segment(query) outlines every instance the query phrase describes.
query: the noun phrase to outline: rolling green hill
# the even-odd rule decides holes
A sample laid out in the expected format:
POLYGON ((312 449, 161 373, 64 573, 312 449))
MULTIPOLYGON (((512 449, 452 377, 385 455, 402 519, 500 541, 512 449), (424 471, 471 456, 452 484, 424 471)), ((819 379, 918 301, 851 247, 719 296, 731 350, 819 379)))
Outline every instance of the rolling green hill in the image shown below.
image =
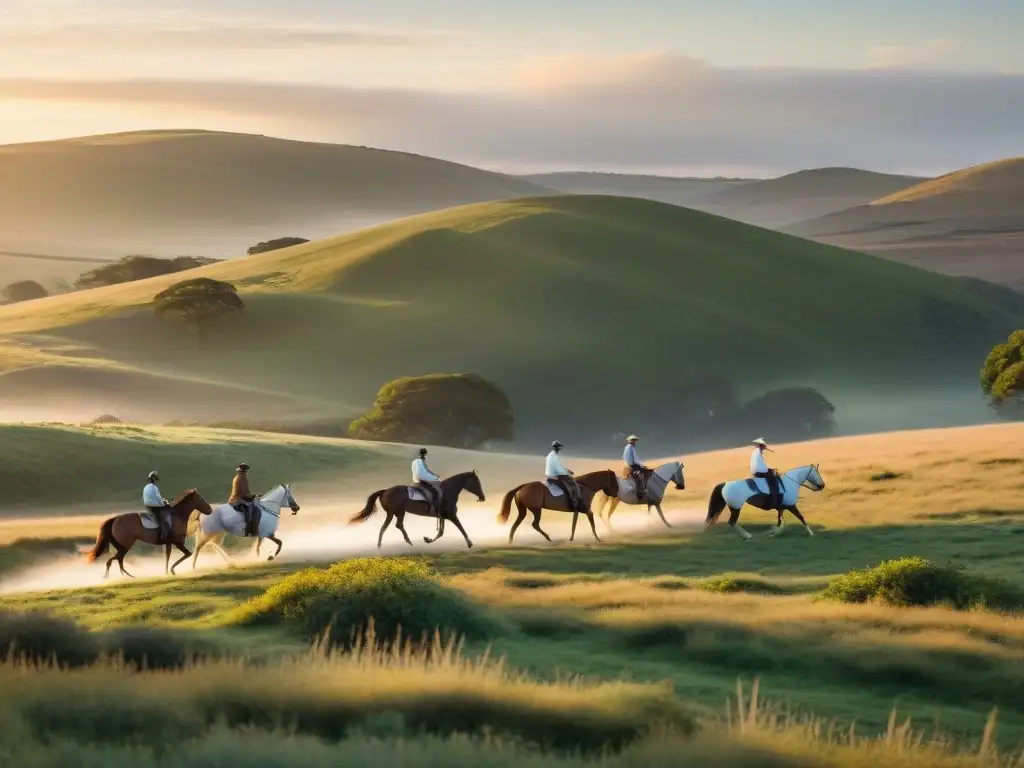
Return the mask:
POLYGON ((787 227, 785 231, 824 242, 866 251, 949 274, 971 276, 1024 289, 1024 158, 1012 158, 964 169, 921 183, 849 209, 822 216, 787 227))
MULTIPOLYGON (((153 316, 146 304, 181 274, 0 307, 0 393, 11 408, 47 389, 81 405, 99 397, 122 376, 161 378, 159 395, 126 385, 119 389, 115 413, 124 418, 191 418, 199 409, 217 409, 222 418, 266 419, 291 411, 345 416, 369 404, 381 383, 396 376, 436 371, 472 371, 495 380, 509 395, 524 432, 610 434, 656 421, 652 408, 672 408, 680 379, 705 373, 726 373, 753 394, 781 384, 822 384, 843 414, 835 384, 862 397, 867 385, 898 391, 903 425, 915 408, 905 403, 907 377, 976 386, 977 363, 995 340, 1024 323, 1024 297, 997 286, 955 279, 871 256, 830 247, 688 209, 632 198, 565 196, 472 205, 424 215, 321 241, 204 267, 193 273, 232 281, 241 291, 249 310, 216 331, 203 349, 189 330, 153 316), (170 385, 179 378, 194 386, 187 396, 175 396, 170 385), (107 376, 100 390, 75 376, 107 376)), ((881 419, 876 402, 867 409, 881 419)))
POLYGON ((638 197, 685 206, 693 206, 709 195, 755 181, 754 179, 672 177, 651 175, 568 171, 525 175, 520 177, 530 182, 571 194, 593 194, 638 197))
POLYGON ((545 189, 524 180, 427 157, 361 147, 285 140, 263 136, 201 131, 146 131, 45 142, 0 146, 0 250, 116 258, 129 253, 230 256, 261 240, 288 235, 315 238, 415 213, 468 203, 543 194, 545 189))
POLYGON ((694 205, 700 209, 752 224, 775 228, 860 205, 924 181, 922 177, 878 173, 861 169, 839 167, 804 170, 779 177, 731 187, 704 197, 694 205))

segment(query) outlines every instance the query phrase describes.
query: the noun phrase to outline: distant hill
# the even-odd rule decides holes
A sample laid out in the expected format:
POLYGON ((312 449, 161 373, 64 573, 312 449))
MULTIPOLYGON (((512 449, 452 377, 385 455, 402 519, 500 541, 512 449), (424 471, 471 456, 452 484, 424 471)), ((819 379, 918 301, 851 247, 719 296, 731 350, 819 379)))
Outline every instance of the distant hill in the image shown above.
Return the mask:
POLYGON ((637 197, 690 207, 707 196, 756 180, 750 179, 673 177, 650 175, 568 171, 526 175, 520 177, 530 182, 571 194, 592 194, 637 197))
POLYGON ((703 210, 761 226, 776 228, 866 203, 923 181, 922 177, 886 174, 859 169, 838 167, 805 170, 774 178, 731 187, 707 196, 694 205, 703 210))
POLYGON ((432 371, 472 371, 494 380, 510 395, 521 430, 543 446, 555 437, 645 428, 671 416, 682 379, 714 372, 732 376, 748 394, 792 383, 824 386, 843 416, 844 391, 862 399, 867 387, 886 387, 900 399, 903 424, 915 406, 907 397, 907 381, 957 381, 977 395, 977 367, 990 345, 1024 323, 1024 297, 1002 287, 944 276, 871 256, 822 245, 688 209, 635 198, 561 196, 472 205, 421 215, 368 230, 229 261, 184 273, 0 308, 0 395, 9 406, 48 394, 82 406, 102 399, 121 418, 189 418, 199 410, 217 410, 220 419, 264 420, 295 411, 349 415, 368 405, 384 380, 432 371), (153 295, 187 273, 232 281, 249 307, 244 315, 224 325, 199 349, 193 332, 154 317, 147 306, 153 295))
POLYGON ((257 242, 290 234, 316 238, 416 213, 468 203, 543 194, 548 191, 528 181, 428 157, 362 147, 292 141, 263 136, 201 131, 149 131, 0 146, 0 250, 111 258, 127 254, 233 256, 257 242))
POLYGON ((1012 158, 960 170, 881 197, 867 204, 801 222, 786 228, 788 232, 825 242, 866 251, 950 274, 972 276, 1024 289, 1024 158, 1012 158))

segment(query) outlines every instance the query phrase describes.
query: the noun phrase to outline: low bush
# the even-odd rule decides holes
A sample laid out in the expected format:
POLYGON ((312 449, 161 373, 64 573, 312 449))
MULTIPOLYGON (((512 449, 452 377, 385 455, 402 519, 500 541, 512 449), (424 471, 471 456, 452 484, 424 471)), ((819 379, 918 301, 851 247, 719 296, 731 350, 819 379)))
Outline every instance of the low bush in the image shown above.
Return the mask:
POLYGON ((962 610, 977 608, 1004 611, 1024 609, 1024 592, 1009 582, 980 574, 969 573, 961 566, 951 564, 940 565, 920 557, 906 557, 899 559, 886 561, 872 568, 852 571, 831 581, 822 594, 823 598, 848 603, 879 602, 888 605, 901 607, 943 605, 962 610))
POLYGON ((15 660, 46 664, 53 663, 63 666, 79 666, 95 661, 100 651, 100 646, 95 636, 72 620, 40 611, 25 612, 0 610, 0 663, 15 660))
POLYGON ((231 619, 240 624, 286 621, 297 626, 312 640, 329 632, 331 642, 350 646, 371 624, 377 637, 390 642, 400 633, 405 637, 416 640, 436 632, 453 633, 472 640, 489 638, 500 630, 500 623, 487 610, 456 590, 445 586, 424 562, 416 559, 372 557, 341 562, 329 568, 309 568, 287 577, 241 607, 231 619))

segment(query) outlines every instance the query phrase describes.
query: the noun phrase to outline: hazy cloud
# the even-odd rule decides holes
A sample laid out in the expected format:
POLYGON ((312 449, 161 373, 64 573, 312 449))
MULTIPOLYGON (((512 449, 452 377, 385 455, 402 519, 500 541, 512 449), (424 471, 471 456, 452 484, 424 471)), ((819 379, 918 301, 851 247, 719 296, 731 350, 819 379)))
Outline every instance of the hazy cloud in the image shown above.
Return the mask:
POLYGON ((159 48, 164 49, 281 49, 410 46, 441 37, 447 33, 433 32, 411 33, 381 30, 328 27, 199 26, 98 24, 85 24, 0 30, 0 45, 7 45, 90 48, 127 47, 147 49, 159 48))
POLYGON ((946 59, 961 48, 958 41, 942 38, 937 38, 921 42, 908 44, 876 46, 869 50, 867 56, 867 63, 870 68, 915 67, 933 65, 946 59))
POLYGON ((934 172, 1024 152, 1024 77, 994 74, 959 74, 897 70, 720 69, 679 57, 654 54, 602 62, 576 57, 532 63, 486 90, 460 93, 238 82, 157 81, 76 82, 0 80, 0 98, 69 99, 182 107, 245 115, 259 132, 261 119, 284 118, 304 127, 303 136, 406 150, 474 163, 600 167, 755 167, 788 170, 819 166, 848 165, 895 171, 934 172))

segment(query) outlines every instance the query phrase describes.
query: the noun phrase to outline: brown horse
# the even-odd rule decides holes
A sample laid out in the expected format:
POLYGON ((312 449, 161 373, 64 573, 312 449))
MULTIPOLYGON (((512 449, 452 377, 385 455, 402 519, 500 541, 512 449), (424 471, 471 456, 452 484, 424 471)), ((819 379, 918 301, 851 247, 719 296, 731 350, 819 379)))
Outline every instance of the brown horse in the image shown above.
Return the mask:
MULTIPOLYGON (((381 549, 383 534, 394 518, 396 526, 411 547, 412 543, 404 527, 405 514, 434 517, 427 502, 409 499, 409 485, 400 485, 377 491, 370 495, 363 510, 350 519, 349 524, 360 523, 366 520, 376 512, 378 499, 386 514, 386 518, 380 530, 377 547, 381 549)), ((438 521, 438 535, 432 539, 424 536, 425 543, 433 543, 444 534, 445 521, 451 521, 463 535, 469 548, 473 547, 472 543, 457 516, 457 502, 462 490, 468 490, 478 497, 478 501, 482 502, 486 500, 480 479, 475 470, 461 473, 442 480, 441 515, 438 521)))
MULTIPOLYGON (((517 529, 526 517, 527 511, 533 512, 533 527, 550 542, 550 537, 540 527, 542 509, 557 511, 570 512, 568 496, 564 495, 556 497, 552 496, 545 482, 535 481, 518 486, 509 491, 503 499, 500 512, 497 519, 501 523, 507 522, 510 516, 511 506, 514 499, 519 514, 510 531, 509 543, 511 543, 517 529)), ((574 479, 580 487, 580 504, 590 523, 595 540, 600 541, 596 531, 594 516, 591 510, 591 504, 595 495, 602 491, 609 496, 618 497, 619 481, 614 471, 606 469, 580 475, 574 479)), ((570 541, 574 539, 577 517, 574 513, 570 541)))
MULTIPOLYGON (((124 557, 137 541, 157 546, 158 529, 148 529, 143 526, 141 513, 131 512, 109 518, 102 525, 94 547, 86 558, 92 563, 107 552, 112 544, 117 552, 107 560, 104 578, 108 577, 112 561, 117 560, 121 574, 134 578, 124 567, 124 557)), ((187 524, 191 514, 195 511, 205 515, 211 514, 212 508, 196 489, 190 489, 179 495, 170 506, 169 512, 171 523, 168 539, 165 545, 165 573, 174 574, 176 566, 192 555, 185 545, 187 524), (173 565, 169 565, 172 545, 184 554, 173 565)))

